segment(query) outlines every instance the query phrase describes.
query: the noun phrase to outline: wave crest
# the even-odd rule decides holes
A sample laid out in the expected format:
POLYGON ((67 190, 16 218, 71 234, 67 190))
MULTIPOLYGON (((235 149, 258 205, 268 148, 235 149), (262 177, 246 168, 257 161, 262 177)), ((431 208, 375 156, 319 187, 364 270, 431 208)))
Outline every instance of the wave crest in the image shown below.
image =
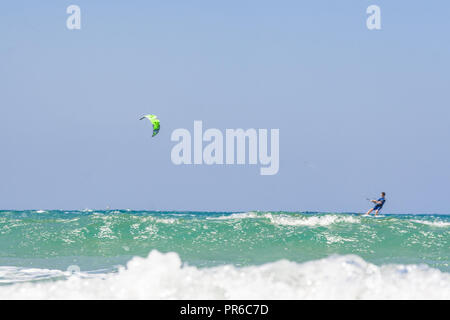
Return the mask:
POLYGON ((273 215, 269 213, 264 216, 269 219, 270 219, 271 223, 278 225, 297 226, 322 227, 327 226, 338 223, 359 223, 360 221, 359 219, 352 216, 327 215, 321 216, 313 216, 309 217, 305 216, 301 217, 296 217, 284 215, 273 215))

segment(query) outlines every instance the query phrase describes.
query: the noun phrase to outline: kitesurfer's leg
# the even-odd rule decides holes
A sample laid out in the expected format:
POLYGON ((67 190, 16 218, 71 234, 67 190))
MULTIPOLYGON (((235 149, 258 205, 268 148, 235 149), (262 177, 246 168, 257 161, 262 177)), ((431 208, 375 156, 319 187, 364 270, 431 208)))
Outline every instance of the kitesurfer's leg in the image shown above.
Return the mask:
POLYGON ((373 208, 369 210, 366 214, 366 215, 370 215, 370 214, 374 209, 373 208))

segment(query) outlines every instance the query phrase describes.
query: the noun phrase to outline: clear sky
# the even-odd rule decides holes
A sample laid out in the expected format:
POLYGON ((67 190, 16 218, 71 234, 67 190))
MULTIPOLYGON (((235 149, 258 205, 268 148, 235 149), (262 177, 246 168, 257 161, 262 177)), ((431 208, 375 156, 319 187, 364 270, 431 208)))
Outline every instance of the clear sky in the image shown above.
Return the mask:
POLYGON ((335 0, 283 1, 84 1, 14 1, 0 2, 0 209, 55 209, 112 208, 194 210, 278 210, 360 212, 369 209, 365 197, 377 197, 382 190, 387 193, 386 213, 450 213, 448 197, 450 189, 450 43, 450 1, 335 0), (193 129, 193 120, 202 120, 205 128, 280 128, 280 171, 274 176, 259 176, 259 166, 175 166, 170 159, 172 131, 179 128, 193 129), (366 26, 366 8, 372 4, 381 6, 382 31, 369 31, 366 26), (81 7, 81 30, 68 30, 66 9, 71 3, 81 7), (150 125, 137 119, 147 113, 157 114, 161 120, 161 132, 152 139, 150 125))

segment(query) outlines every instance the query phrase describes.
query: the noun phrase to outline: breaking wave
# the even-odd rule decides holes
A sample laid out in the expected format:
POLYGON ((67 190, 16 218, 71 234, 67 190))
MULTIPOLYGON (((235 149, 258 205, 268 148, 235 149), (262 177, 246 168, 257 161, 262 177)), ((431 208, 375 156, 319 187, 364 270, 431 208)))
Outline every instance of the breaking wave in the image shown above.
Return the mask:
MULTIPOLYGON (((178 254, 174 253, 164 254, 154 250, 146 258, 135 257, 116 273, 111 273, 100 276, 73 275, 61 280, 32 283, 19 283, 7 286, 0 286, 0 299, 450 299, 450 274, 422 265, 388 265, 376 266, 355 255, 335 256, 303 263, 297 263, 286 260, 240 268, 230 265, 208 268, 199 268, 183 264, 178 254)), ((45 274, 60 277, 63 273, 53 270, 33 270, 37 277, 41 277, 45 274)))

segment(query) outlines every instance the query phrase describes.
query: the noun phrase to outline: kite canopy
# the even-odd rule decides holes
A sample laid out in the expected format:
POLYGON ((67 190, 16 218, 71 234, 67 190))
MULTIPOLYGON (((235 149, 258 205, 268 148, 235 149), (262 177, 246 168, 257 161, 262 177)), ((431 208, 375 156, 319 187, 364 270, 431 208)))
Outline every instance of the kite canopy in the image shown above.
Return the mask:
POLYGON ((153 133, 152 137, 154 137, 159 132, 160 128, 160 121, 157 117, 156 115, 146 115, 139 119, 142 120, 146 118, 151 121, 151 122, 153 126, 153 133))

